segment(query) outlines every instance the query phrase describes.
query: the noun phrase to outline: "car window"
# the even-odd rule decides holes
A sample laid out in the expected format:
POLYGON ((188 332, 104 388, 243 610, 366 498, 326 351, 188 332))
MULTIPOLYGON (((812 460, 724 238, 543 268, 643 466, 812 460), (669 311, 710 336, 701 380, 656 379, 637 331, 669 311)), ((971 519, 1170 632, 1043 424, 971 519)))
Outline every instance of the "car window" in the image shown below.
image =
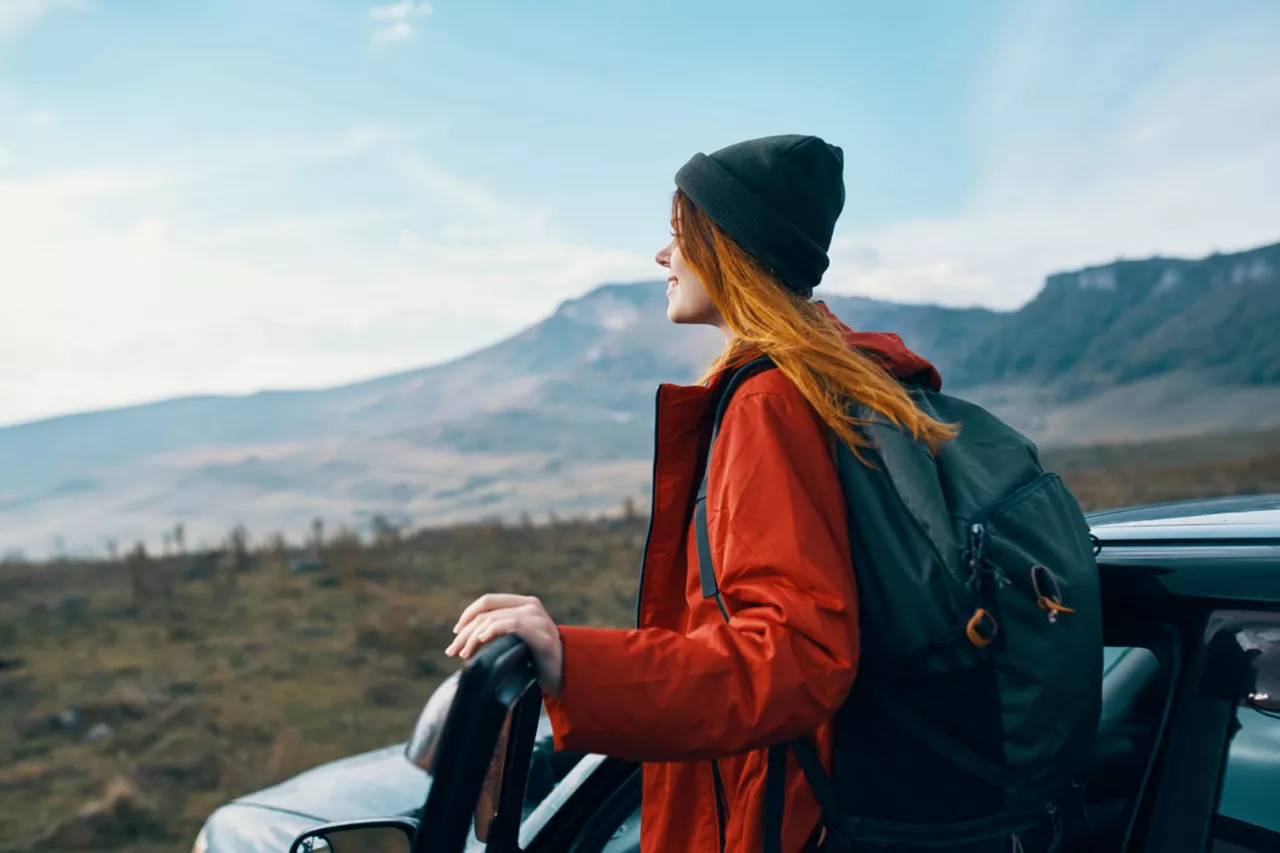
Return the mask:
MULTIPOLYGON (((538 734, 528 766, 521 820, 521 850, 532 835, 526 828, 541 805, 551 799, 561 802, 579 785, 583 775, 575 771, 583 764, 581 755, 555 751, 549 722, 544 711, 539 720, 538 734)), ((499 795, 505 783, 510 782, 509 773, 518 772, 519 768, 508 767, 505 757, 508 733, 513 715, 509 711, 507 721, 490 757, 488 770, 477 806, 476 817, 466 848, 469 853, 477 853, 486 849, 487 825, 495 818, 498 811, 499 795)), ((554 812, 553 808, 540 818, 542 824, 554 812)))
POLYGON ((1072 828, 1073 849, 1121 849, 1146 776, 1169 694, 1169 669, 1150 648, 1108 645, 1103 651, 1102 709, 1093 753, 1080 778, 1087 798, 1086 809, 1089 819, 1072 828))
POLYGON ((1280 684, 1275 676, 1280 672, 1280 629, 1265 629, 1254 633, 1252 647, 1260 653, 1253 666, 1259 678, 1252 696, 1242 704, 1237 713, 1239 726, 1232 740, 1214 827, 1212 853, 1249 853, 1280 850, 1280 684))
POLYGON ((1254 708, 1242 707, 1238 714, 1240 727, 1231 744, 1214 830, 1213 853, 1238 853, 1280 850, 1280 720, 1254 708))
POLYGON ((529 845, 575 792, 592 778, 592 774, 606 761, 605 756, 597 754, 590 754, 578 759, 562 780, 558 781, 553 789, 529 814, 520 829, 520 845, 522 849, 529 845))

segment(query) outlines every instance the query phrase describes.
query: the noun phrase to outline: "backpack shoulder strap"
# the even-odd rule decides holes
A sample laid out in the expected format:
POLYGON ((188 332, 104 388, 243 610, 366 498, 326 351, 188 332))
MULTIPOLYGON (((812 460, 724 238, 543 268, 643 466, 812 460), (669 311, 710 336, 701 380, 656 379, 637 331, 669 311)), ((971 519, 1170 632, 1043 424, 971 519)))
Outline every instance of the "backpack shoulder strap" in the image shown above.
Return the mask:
MULTIPOLYGON (((755 359, 734 370, 733 374, 726 379, 716 407, 711 436, 694 510, 695 537, 701 590, 704 598, 714 597, 725 621, 730 620, 718 588, 710 544, 706 505, 711 457, 719 430, 730 401, 741 384, 757 373, 776 368, 776 364, 766 356, 755 359)), ((781 853, 781 826, 785 797, 785 768, 787 747, 785 743, 772 746, 768 752, 766 780, 766 853, 781 853)))
MULTIPOLYGON (((729 377, 725 380, 719 395, 715 413, 712 436, 713 446, 730 401, 740 386, 755 375, 772 369, 776 369, 776 365, 769 356, 760 356, 737 367, 731 369, 729 377)), ((710 450, 708 454, 708 468, 710 450)))
POLYGON ((710 443, 694 510, 695 534, 701 590, 704 598, 715 598, 725 620, 729 618, 718 589, 710 545, 706 505, 711 457, 724 415, 733 396, 742 383, 756 374, 776 367, 773 361, 765 355, 736 368, 724 382, 716 407, 710 443))

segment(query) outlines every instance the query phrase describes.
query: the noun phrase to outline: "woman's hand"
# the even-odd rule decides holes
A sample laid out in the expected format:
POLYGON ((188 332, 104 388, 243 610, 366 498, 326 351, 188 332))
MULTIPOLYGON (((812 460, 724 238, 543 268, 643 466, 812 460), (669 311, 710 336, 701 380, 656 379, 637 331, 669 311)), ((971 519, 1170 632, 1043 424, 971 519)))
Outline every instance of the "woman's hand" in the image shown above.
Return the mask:
POLYGON ((505 594, 486 594, 465 608, 454 629, 456 637, 446 650, 447 655, 468 659, 480 645, 502 635, 515 634, 529 646, 542 690, 553 698, 558 698, 562 685, 563 663, 563 647, 558 628, 536 597, 505 594))

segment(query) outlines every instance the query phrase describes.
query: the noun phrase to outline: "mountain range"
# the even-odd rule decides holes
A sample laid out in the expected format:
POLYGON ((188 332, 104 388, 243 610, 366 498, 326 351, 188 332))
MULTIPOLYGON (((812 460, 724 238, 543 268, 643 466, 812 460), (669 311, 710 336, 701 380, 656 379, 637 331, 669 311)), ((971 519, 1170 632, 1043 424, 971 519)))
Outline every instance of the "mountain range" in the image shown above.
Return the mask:
MULTIPOLYGON (((263 392, 245 396, 200 396, 50 419, 0 429, 0 549, 47 551, 56 537, 74 549, 100 549, 107 539, 156 541, 161 531, 182 520, 192 541, 214 541, 241 520, 259 534, 281 529, 296 539, 316 517, 360 528, 377 515, 407 523, 440 523, 482 516, 582 512, 618 507, 625 497, 642 500, 648 490, 653 390, 660 381, 693 382, 722 346, 717 332, 666 322, 663 283, 609 284, 561 305, 552 315, 507 340, 451 362, 325 390, 263 392)), ((1049 276, 1037 297, 1015 311, 902 304, 838 295, 824 297, 831 310, 855 328, 894 332, 940 367, 946 388, 988 406, 1047 447, 1227 431, 1280 424, 1280 244, 1193 260, 1160 257, 1119 261, 1049 276)))

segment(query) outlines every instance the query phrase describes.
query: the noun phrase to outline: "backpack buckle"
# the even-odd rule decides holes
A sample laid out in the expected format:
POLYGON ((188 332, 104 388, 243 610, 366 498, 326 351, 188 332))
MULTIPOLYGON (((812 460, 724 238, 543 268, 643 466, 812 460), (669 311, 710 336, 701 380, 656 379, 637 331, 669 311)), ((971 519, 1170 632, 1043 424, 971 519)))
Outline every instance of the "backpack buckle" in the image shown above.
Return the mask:
POLYGON ((971 572, 976 572, 984 556, 986 537, 986 530, 984 525, 980 523, 975 523, 970 526, 969 533, 969 542, 965 554, 967 564, 971 572))

